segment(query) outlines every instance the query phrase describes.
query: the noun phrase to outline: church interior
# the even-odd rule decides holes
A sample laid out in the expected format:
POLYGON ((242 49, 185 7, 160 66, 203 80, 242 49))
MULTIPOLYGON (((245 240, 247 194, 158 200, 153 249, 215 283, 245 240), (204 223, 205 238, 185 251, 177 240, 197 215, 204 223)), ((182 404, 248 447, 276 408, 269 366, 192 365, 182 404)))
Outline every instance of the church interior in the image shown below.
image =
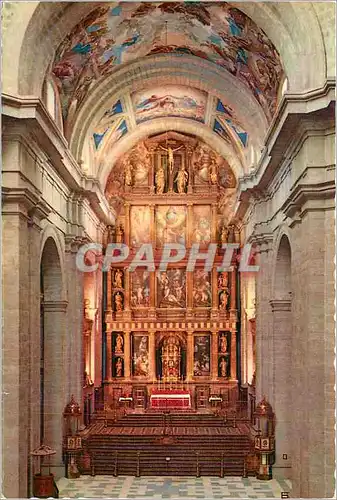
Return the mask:
POLYGON ((334 246, 335 242, 335 2, 31 2, 3 2, 2 8, 2 487, 5 498, 100 496, 127 498, 234 497, 331 498, 335 490, 334 246), (204 255, 212 254, 214 260, 208 267, 204 255))

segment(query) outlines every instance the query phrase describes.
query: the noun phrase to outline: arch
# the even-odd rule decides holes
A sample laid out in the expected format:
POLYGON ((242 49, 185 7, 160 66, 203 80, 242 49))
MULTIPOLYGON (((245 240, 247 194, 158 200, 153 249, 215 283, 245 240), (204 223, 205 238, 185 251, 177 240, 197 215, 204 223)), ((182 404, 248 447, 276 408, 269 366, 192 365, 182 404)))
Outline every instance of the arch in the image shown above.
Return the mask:
POLYGON ((273 296, 275 300, 291 300, 292 291, 291 278, 291 248, 288 234, 282 231, 277 241, 275 256, 274 269, 273 296))
POLYGON ((40 253, 40 264, 42 264, 43 257, 47 242, 48 244, 47 251, 49 248, 50 257, 54 263, 58 260, 59 264, 59 269, 61 284, 61 289, 58 300, 66 300, 65 274, 64 272, 65 268, 64 257, 64 246, 62 240, 54 226, 48 223, 44 228, 41 234, 40 253))
POLYGON ((164 121, 160 119, 155 119, 141 124, 135 129, 120 140, 111 148, 106 156, 106 160, 101 163, 97 174, 97 178, 103 190, 104 190, 110 173, 118 158, 128 151, 139 142, 151 135, 159 134, 168 130, 185 133, 196 136, 207 144, 217 153, 227 160, 233 172, 237 179, 243 175, 244 171, 242 164, 239 162, 237 153, 216 134, 211 131, 206 125, 186 119, 180 118, 168 118, 164 121))
POLYGON ((50 446, 56 450, 54 464, 60 467, 62 458, 62 414, 65 402, 65 385, 66 375, 64 370, 66 355, 65 349, 66 345, 65 331, 66 321, 66 310, 67 304, 64 300, 63 259, 57 234, 52 228, 47 226, 42 236, 40 267, 41 299, 40 316, 40 435, 41 442, 50 446))
MULTIPOLYGON (((96 3, 83 2, 75 2, 71 4, 40 2, 36 4, 10 4, 4 8, 4 59, 3 63, 4 79, 4 91, 17 93, 22 95, 29 94, 40 95, 42 85, 48 65, 52 59, 57 47, 72 28, 93 10, 98 7, 96 3), (41 44, 40 40, 45 38, 44 35, 47 30, 50 43, 41 44), (34 65, 31 64, 31 54, 34 54, 34 65), (35 47, 40 47, 38 52, 35 47)), ((278 4, 252 3, 240 2, 234 5, 251 18, 268 36, 275 46, 281 56, 289 81, 292 92, 302 91, 307 87, 316 88, 322 85, 326 76, 326 52, 319 22, 312 3, 278 4), (298 68, 299 53, 302 59, 301 68, 298 68)))

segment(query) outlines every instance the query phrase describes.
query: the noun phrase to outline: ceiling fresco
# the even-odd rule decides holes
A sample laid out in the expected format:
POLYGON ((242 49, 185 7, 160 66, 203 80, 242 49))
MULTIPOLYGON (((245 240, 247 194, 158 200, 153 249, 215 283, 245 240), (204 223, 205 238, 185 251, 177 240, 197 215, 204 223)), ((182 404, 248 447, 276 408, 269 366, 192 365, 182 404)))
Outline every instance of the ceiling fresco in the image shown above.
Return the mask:
POLYGON ((178 117, 187 118, 203 122, 204 118, 207 99, 207 93, 185 86, 167 85, 145 91, 137 92, 132 95, 132 101, 137 123, 151 119, 164 116, 171 117, 178 117))
POLYGON ((127 63, 148 55, 161 53, 190 54, 208 60, 229 72, 243 82, 261 106, 268 120, 272 118, 276 105, 277 92, 283 73, 279 55, 267 36, 243 13, 225 2, 213 3, 186 3, 180 2, 146 3, 123 2, 102 4, 73 29, 58 48, 52 68, 52 73, 59 89, 63 115, 64 119, 72 117, 98 79, 111 73, 117 65, 127 63))

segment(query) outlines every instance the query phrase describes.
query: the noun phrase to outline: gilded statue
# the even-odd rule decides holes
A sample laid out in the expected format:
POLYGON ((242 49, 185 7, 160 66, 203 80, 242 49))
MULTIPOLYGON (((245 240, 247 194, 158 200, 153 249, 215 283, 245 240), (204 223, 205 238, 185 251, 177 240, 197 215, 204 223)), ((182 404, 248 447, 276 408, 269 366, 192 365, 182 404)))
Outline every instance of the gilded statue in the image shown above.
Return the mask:
POLYGON ((123 342, 124 344, 123 338, 121 334, 118 334, 116 338, 116 342, 115 351, 117 353, 123 353, 123 342))
POLYGON ((220 352, 222 353, 226 353, 227 351, 227 339, 226 335, 223 335, 220 340, 220 352))
POLYGON ((123 366, 121 358, 118 358, 116 362, 116 376, 118 377, 122 377, 122 370, 123 366))
POLYGON ((221 360, 220 365, 220 369, 221 377, 227 377, 227 362, 225 358, 223 357, 221 360))
POLYGON ((117 227, 116 234, 116 242, 119 243, 123 243, 124 237, 124 229, 122 225, 120 225, 117 227))
POLYGON ((157 168, 155 176, 156 192, 158 194, 163 194, 165 186, 165 174, 164 167, 161 165, 157 168))
POLYGON ((221 234, 220 239, 222 244, 228 243, 229 230, 228 229, 226 226, 223 226, 221 232, 221 234))
POLYGON ((177 175, 177 184, 178 192, 179 194, 183 194, 185 193, 188 179, 188 174, 183 165, 181 165, 177 175))
POLYGON ((218 286, 220 289, 227 288, 228 284, 228 274, 225 272, 221 272, 218 279, 218 286))
POLYGON ((132 176, 133 167, 131 162, 129 158, 127 158, 124 163, 125 181, 125 185, 128 186, 132 186, 133 179, 132 176))
POLYGON ((218 182, 218 166, 216 161, 214 157, 213 157, 211 161, 210 170, 210 181, 212 185, 216 185, 218 182))
POLYGON ((225 310, 227 309, 228 299, 229 295, 227 290, 225 290, 221 292, 220 297, 219 309, 225 310))
POLYGON ((174 152, 182 148, 184 146, 180 146, 177 148, 173 149, 169 146, 166 148, 160 145, 160 148, 168 153, 168 165, 170 173, 172 174, 174 166, 174 152))
POLYGON ((120 293, 121 292, 117 292, 117 294, 115 296, 115 302, 116 310, 117 312, 121 312, 123 309, 123 299, 120 293))
POLYGON ((121 269, 117 269, 115 272, 114 279, 114 287, 119 288, 123 288, 123 272, 121 269))

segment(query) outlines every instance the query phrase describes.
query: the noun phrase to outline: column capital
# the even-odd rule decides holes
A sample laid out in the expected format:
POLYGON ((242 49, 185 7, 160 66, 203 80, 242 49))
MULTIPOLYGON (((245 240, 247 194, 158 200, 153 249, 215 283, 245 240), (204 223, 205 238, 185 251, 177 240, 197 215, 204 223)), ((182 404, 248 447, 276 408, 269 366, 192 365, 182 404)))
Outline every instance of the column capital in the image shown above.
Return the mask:
POLYGON ((270 304, 273 312, 277 312, 282 311, 287 312, 291 311, 291 303, 292 303, 291 299, 274 299, 269 301, 270 304))

